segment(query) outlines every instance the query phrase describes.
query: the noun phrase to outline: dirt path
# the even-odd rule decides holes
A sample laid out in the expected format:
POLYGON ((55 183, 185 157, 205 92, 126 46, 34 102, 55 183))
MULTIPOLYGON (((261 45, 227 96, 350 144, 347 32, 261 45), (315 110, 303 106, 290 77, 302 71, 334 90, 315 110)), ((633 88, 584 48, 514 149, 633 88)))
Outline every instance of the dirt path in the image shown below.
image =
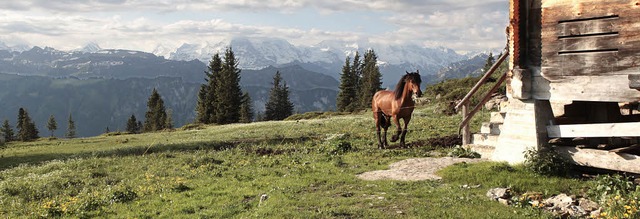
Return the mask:
POLYGON ((445 167, 453 164, 462 162, 471 163, 478 162, 487 160, 481 159, 459 158, 446 157, 436 158, 428 157, 426 158, 417 158, 409 159, 397 162, 390 165, 388 170, 380 170, 362 173, 358 175, 359 178, 365 180, 375 180, 388 179, 406 181, 433 180, 442 179, 434 173, 445 167))

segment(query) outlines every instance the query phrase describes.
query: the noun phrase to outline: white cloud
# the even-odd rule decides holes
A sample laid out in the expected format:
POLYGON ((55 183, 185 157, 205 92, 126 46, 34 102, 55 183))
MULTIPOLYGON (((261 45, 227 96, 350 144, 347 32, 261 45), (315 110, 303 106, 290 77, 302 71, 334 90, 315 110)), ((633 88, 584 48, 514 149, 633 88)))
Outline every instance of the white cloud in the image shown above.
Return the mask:
MULTIPOLYGON (((504 28, 507 23, 508 3, 502 0, 468 1, 464 0, 348 0, 326 1, 301 0, 57 0, 34 0, 30 1, 0 1, 0 40, 10 44, 14 44, 27 42, 33 45, 44 46, 48 45, 63 49, 74 49, 87 42, 97 42, 104 48, 121 48, 151 51, 159 44, 175 47, 183 43, 197 43, 210 42, 233 36, 282 37, 295 44, 314 44, 324 40, 340 39, 357 41, 364 40, 392 43, 416 43, 426 46, 447 46, 459 51, 494 49, 503 47, 504 41, 504 28), (319 18, 313 22, 322 22, 322 18, 333 16, 339 12, 352 13, 382 12, 385 16, 369 18, 366 22, 383 22, 392 28, 381 33, 366 32, 365 23, 361 27, 346 31, 329 30, 321 27, 301 27, 285 23, 266 25, 230 21, 215 15, 231 11, 241 16, 244 13, 253 16, 271 13, 291 14, 292 19, 296 19, 296 11, 309 10, 317 11, 319 18), (192 17, 168 19, 189 12, 212 14, 207 18, 192 17), (159 15, 165 14, 167 19, 158 20, 159 15)), ((342 25, 338 23, 329 25, 342 25)))

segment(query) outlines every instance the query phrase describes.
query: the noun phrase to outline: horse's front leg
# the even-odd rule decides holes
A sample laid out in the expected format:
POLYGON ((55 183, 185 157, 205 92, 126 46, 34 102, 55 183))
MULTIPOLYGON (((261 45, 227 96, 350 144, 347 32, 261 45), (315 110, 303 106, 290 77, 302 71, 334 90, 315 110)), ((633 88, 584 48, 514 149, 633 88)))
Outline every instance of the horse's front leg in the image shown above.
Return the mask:
POLYGON ((410 118, 404 118, 404 127, 402 131, 402 133, 400 139, 400 143, 401 147, 405 147, 405 137, 408 129, 408 125, 410 121, 410 118))
POLYGON ((397 116, 393 116, 393 121, 397 128, 396 132, 393 136, 392 135, 391 142, 395 142, 399 139, 400 133, 401 135, 402 130, 400 126, 399 118, 397 116))

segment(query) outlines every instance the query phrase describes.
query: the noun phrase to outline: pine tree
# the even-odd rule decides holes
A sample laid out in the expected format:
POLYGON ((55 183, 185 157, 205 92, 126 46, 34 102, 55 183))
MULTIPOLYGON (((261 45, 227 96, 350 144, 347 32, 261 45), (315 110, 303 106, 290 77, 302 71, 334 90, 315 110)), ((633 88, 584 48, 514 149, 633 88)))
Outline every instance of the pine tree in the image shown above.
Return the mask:
POLYGON ((356 100, 357 98, 357 84, 356 84, 354 72, 351 66, 351 62, 350 57, 347 57, 344 65, 342 69, 342 72, 340 80, 339 92, 337 97, 336 104, 337 110, 341 112, 351 112, 355 110, 355 105, 353 104, 358 102, 356 100))
POLYGON ((164 129, 167 115, 165 110, 164 103, 161 97, 155 88, 154 88, 151 95, 148 100, 147 105, 147 111, 145 114, 144 128, 143 129, 145 132, 156 131, 164 129))
POLYGON ((47 127, 51 134, 50 136, 53 137, 54 135, 54 131, 57 130, 57 123, 55 119, 53 114, 51 114, 48 121, 47 126, 47 127))
POLYGON ((16 128, 18 131, 17 136, 16 136, 18 140, 22 140, 22 137, 25 136, 24 132, 26 131, 23 129, 23 125, 25 114, 26 111, 21 107, 22 108, 18 109, 18 119, 16 122, 16 128))
POLYGON ((483 74, 488 72, 493 65, 495 61, 495 57, 494 59, 492 52, 490 52, 486 62, 483 68, 482 69, 483 74))
POLYGON ((381 89, 382 82, 381 81, 382 76, 377 65, 377 56, 372 48, 365 53, 364 58, 362 70, 362 75, 360 91, 360 107, 364 108, 370 105, 374 94, 381 89))
POLYGON ((73 119, 71 114, 69 114, 68 121, 67 131, 65 135, 67 139, 68 138, 75 138, 76 136, 76 130, 75 123, 73 119))
POLYGON ((363 67, 363 60, 361 60, 360 55, 358 51, 356 51, 351 68, 351 75, 353 82, 355 85, 355 93, 356 93, 352 108, 356 109, 359 108, 360 98, 359 96, 361 88, 362 81, 363 67))
POLYGON ((38 135, 39 132, 35 124, 31 119, 28 114, 28 113, 25 109, 21 108, 20 107, 19 112, 17 125, 18 131, 18 139, 22 141, 27 141, 34 140, 40 137, 38 135))
POLYGON ((205 80, 206 84, 201 85, 198 95, 198 100, 196 108, 196 122, 200 123, 209 124, 213 123, 217 121, 217 117, 216 113, 214 109, 217 105, 216 98, 217 98, 216 89, 218 83, 221 83, 220 78, 221 73, 222 69, 222 60, 217 52, 216 54, 212 56, 212 59, 209 63, 208 69, 205 72, 206 77, 205 80))
POLYGON ((134 114, 132 114, 130 118, 127 120, 126 131, 130 133, 135 134, 139 133, 140 129, 138 126, 138 122, 134 114))
POLYGON ((109 127, 107 126, 105 129, 104 133, 107 134, 111 132, 109 127))
POLYGON ((136 133, 141 133, 141 131, 142 131, 144 127, 142 121, 138 120, 140 121, 137 122, 136 133))
POLYGON ((282 120, 288 117, 293 114, 293 105, 289 99, 289 92, 285 82, 283 82, 281 86, 282 78, 279 71, 277 71, 273 78, 273 86, 270 92, 270 95, 265 107, 266 108, 264 120, 282 120))
POLYGON ((248 92, 245 92, 242 97, 242 104, 240 110, 240 118, 239 122, 244 123, 249 123, 253 121, 253 117, 254 115, 253 111, 252 102, 248 92))
POLYGON ((173 129, 174 127, 172 116, 173 111, 170 109, 166 111, 165 125, 164 123, 165 130, 166 129, 173 129))
POLYGON ((217 124, 229 124, 238 122, 240 118, 240 110, 242 94, 243 94, 240 85, 240 73, 241 71, 238 67, 238 60, 236 59, 231 47, 228 47, 225 52, 223 65, 219 80, 220 83, 216 83, 216 96, 214 109, 217 118, 215 118, 217 124))
POLYGON ((14 132, 12 128, 9 123, 9 121, 5 119, 1 128, 0 129, 0 135, 1 133, 3 137, 5 142, 9 142, 14 140, 14 132))

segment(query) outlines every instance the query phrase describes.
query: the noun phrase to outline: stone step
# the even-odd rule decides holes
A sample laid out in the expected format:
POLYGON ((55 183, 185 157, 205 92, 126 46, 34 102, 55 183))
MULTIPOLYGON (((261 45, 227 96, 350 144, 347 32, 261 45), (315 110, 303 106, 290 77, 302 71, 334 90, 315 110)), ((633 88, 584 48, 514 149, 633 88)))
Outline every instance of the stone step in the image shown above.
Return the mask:
POLYGON ((499 135, 487 134, 473 134, 472 139, 472 144, 483 145, 493 146, 497 145, 499 135))
POLYGON ((488 145, 472 144, 468 144, 470 145, 465 145, 465 147, 481 155, 481 158, 486 159, 490 159, 496 147, 488 145))
POLYGON ((491 112, 490 121, 490 123, 498 124, 502 124, 504 123, 505 115, 506 117, 506 112, 491 112))
POLYGON ((506 113, 508 109, 509 103, 511 101, 504 101, 500 103, 499 108, 500 109, 499 112, 504 113, 506 113))
POLYGON ((498 135, 501 133, 501 129, 503 125, 504 124, 488 123, 484 122, 486 123, 482 123, 481 129, 481 133, 484 134, 489 134, 498 135))

